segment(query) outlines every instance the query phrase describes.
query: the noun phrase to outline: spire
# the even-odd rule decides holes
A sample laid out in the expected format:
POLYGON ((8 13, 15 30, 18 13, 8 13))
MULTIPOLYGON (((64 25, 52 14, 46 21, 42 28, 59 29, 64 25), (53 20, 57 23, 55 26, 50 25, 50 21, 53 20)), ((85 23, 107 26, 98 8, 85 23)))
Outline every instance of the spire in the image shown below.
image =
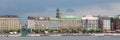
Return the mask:
POLYGON ((59 8, 57 8, 56 11, 56 18, 59 18, 60 17, 59 8))
POLYGON ((58 9, 57 7, 56 12, 59 13, 59 8, 58 9))

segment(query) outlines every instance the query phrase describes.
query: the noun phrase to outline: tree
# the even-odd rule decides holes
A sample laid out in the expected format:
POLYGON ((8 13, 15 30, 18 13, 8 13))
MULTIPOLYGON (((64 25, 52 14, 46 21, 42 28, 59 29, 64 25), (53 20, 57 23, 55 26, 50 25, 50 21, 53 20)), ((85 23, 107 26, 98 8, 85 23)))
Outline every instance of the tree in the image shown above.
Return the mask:
POLYGON ((62 33, 63 30, 62 29, 58 29, 58 32, 61 33, 62 33))
POLYGON ((36 33, 39 33, 39 31, 40 30, 36 29, 31 30, 36 33))
POLYGON ((94 29, 90 29, 89 32, 92 33, 96 31, 94 29))
POLYGON ((84 34, 84 33, 88 30, 84 29, 79 30, 84 34))
POLYGON ((45 29, 40 29, 40 32, 44 33, 45 31, 45 29))
POLYGON ((70 29, 59 29, 58 32, 63 33, 69 33, 70 31, 70 29))
POLYGON ((70 32, 70 29, 65 29, 65 32, 68 33, 70 32))
POLYGON ((7 31, 12 32, 15 30, 11 29, 7 31))
POLYGON ((77 29, 72 29, 73 34, 74 33, 78 33, 80 31, 77 29))
POLYGON ((19 32, 17 33, 20 33, 20 29, 19 29, 15 31, 19 32))
POLYGON ((50 29, 48 30, 50 33, 54 32, 54 29, 50 29))
POLYGON ((102 29, 98 28, 97 30, 96 28, 96 33, 98 33, 102 32, 102 29))

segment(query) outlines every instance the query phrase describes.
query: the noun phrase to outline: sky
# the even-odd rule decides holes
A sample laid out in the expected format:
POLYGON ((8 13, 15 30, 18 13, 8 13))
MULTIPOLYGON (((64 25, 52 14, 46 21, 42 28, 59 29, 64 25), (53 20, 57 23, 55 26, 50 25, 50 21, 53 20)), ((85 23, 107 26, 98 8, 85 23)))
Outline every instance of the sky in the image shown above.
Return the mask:
POLYGON ((56 13, 56 8, 59 8, 60 9, 60 13, 64 14, 65 15, 74 15, 79 17, 79 18, 84 15, 101 15, 110 16, 119 15, 120 13, 120 0, 0 0, 0 15, 17 15, 21 18, 20 19, 23 26, 26 22, 27 24, 27 17, 30 16, 42 16, 55 17, 56 13))

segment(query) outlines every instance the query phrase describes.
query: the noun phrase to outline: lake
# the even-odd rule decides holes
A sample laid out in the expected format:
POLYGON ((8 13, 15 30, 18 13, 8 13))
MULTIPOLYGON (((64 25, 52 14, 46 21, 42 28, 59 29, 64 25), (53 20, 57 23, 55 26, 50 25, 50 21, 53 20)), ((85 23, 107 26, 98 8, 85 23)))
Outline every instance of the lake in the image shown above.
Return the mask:
POLYGON ((41 37, 0 37, 0 40, 120 40, 120 36, 66 36, 54 37, 48 36, 45 36, 41 37))

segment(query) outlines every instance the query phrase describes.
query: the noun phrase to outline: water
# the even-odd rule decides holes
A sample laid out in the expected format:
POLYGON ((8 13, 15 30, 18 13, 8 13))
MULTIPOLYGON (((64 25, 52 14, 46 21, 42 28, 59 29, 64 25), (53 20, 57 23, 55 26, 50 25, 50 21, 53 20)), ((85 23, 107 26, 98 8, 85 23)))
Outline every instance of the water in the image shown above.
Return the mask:
POLYGON ((0 40, 120 40, 120 36, 96 36, 98 37, 94 36, 67 36, 55 37, 46 36, 42 37, 0 37, 0 40))

